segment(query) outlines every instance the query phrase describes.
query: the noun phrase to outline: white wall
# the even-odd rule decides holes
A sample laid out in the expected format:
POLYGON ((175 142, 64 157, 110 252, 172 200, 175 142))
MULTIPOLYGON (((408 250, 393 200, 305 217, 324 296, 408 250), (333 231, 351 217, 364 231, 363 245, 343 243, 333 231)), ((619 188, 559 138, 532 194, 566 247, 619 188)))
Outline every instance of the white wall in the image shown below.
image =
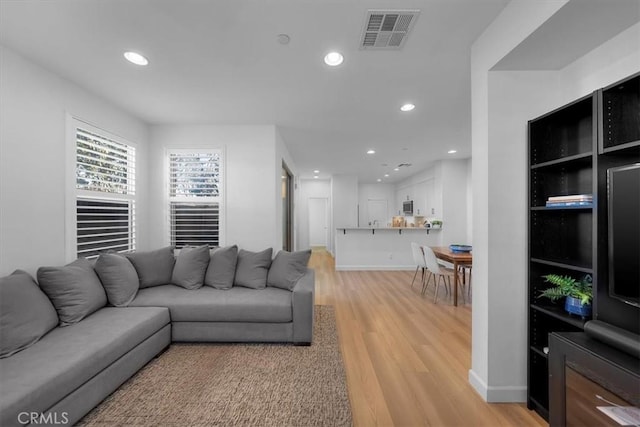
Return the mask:
POLYGON ((566 103, 590 93, 594 90, 606 86, 640 71, 640 22, 621 33, 563 69, 559 73, 560 103, 566 103))
MULTIPOLYGON (((329 205, 329 212, 331 212, 331 183, 329 179, 300 179, 298 186, 298 205, 296 212, 298 234, 297 247, 301 250, 310 248, 309 235, 309 215, 308 206, 310 198, 327 198, 329 205)), ((327 250, 333 253, 333 247, 331 247, 331 236, 334 232, 331 223, 331 218, 329 218, 329 246, 327 250)))
POLYGON ((397 209, 395 197, 395 186, 391 184, 361 184, 358 186, 359 224, 360 227, 367 227, 369 222, 368 201, 371 200, 385 200, 387 203, 387 213, 384 221, 379 224, 379 226, 386 226, 388 222, 391 222, 391 217, 397 213, 397 209))
POLYGON ((472 362, 469 379, 478 392, 489 401, 524 401, 526 397, 527 319, 526 297, 527 281, 526 238, 527 146, 526 121, 638 71, 640 60, 640 33, 638 24, 560 71, 489 71, 494 64, 560 8, 565 1, 553 1, 542 3, 513 1, 475 44, 472 50, 472 106, 473 174, 474 308, 473 313, 472 362))
POLYGON ((159 125, 151 126, 150 169, 150 228, 155 230, 150 239, 151 247, 160 247, 169 244, 167 211, 166 168, 166 150, 170 148, 224 148, 224 180, 225 202, 221 241, 222 245, 237 244, 240 248, 257 251, 270 247, 281 248, 282 237, 277 212, 280 202, 280 189, 281 163, 276 160, 276 135, 274 126, 159 125))
MULTIPOLYGON (((490 102, 489 70, 501 59, 565 4, 567 0, 536 2, 511 1, 474 44, 471 51, 472 119, 473 203, 474 286, 472 321, 472 365, 469 375, 470 382, 484 399, 490 401, 522 401, 526 399, 526 370, 522 368, 522 360, 526 361, 526 345, 522 345, 522 337, 526 337, 526 312, 524 308, 526 281, 522 277, 527 270, 522 268, 522 259, 513 267, 506 262, 501 263, 505 272, 499 272, 491 261, 500 261, 500 256, 512 249, 519 253, 525 242, 513 240, 507 247, 497 248, 492 240, 496 235, 522 232, 511 227, 492 228, 495 219, 510 215, 522 216, 526 206, 505 212, 498 211, 495 206, 502 206, 501 200, 495 200, 495 194, 500 192, 503 199, 506 194, 495 178, 496 174, 505 175, 499 169, 503 166, 509 169, 526 168, 526 164, 520 161, 506 158, 503 165, 495 164, 500 149, 490 136, 491 125, 498 126, 498 121, 491 117, 490 102), (500 291, 509 287, 516 287, 520 293, 514 301, 520 312, 503 314, 499 311, 513 296, 513 291, 501 295, 500 291), (509 351, 501 352, 504 347, 509 347, 509 351)), ((516 141, 509 141, 513 145, 520 145, 521 151, 527 144, 521 139, 526 133, 526 119, 522 123, 516 141)), ((527 104, 530 100, 525 98, 511 106, 515 110, 527 104)), ((519 194, 526 194, 526 182, 520 182, 519 194)))
POLYGON ((467 160, 442 160, 441 165, 442 205, 442 216, 443 224, 441 240, 442 245, 447 246, 451 244, 470 244, 467 240, 467 180, 468 164, 467 160))
POLYGON ((148 249, 150 229, 146 220, 148 216, 147 185, 148 129, 144 123, 84 89, 42 68, 4 46, 0 47, 0 276, 8 274, 19 267, 33 274, 40 265, 61 265, 75 258, 75 254, 65 254, 65 218, 75 212, 68 212, 64 202, 68 184, 65 179, 66 151, 66 116, 70 114, 137 144, 137 248, 148 249))
POLYGON ((331 215, 330 234, 331 248, 335 248, 335 235, 337 227, 356 227, 358 219, 358 185, 357 176, 342 174, 337 174, 332 176, 331 181, 331 215))
POLYGON ((473 204, 472 167, 473 162, 471 158, 466 160, 467 166, 467 180, 466 184, 467 198, 467 233, 466 240, 470 246, 474 240, 472 239, 473 233, 473 204))

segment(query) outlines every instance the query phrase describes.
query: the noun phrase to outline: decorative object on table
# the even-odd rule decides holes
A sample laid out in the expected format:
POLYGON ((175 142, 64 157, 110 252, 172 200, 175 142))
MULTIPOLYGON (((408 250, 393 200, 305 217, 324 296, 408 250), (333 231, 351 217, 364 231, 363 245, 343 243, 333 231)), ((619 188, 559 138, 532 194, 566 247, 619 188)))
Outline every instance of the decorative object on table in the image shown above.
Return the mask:
POLYGON ((555 274, 550 274, 543 277, 545 281, 555 285, 543 291, 539 296, 548 298, 554 302, 562 298, 566 298, 564 308, 568 313, 579 315, 584 319, 591 315, 591 302, 593 297, 592 280, 591 275, 585 275, 582 279, 578 280, 569 276, 563 276, 555 274))
POLYGON ((443 222, 441 220, 433 219, 435 220, 431 220, 431 228, 435 229, 439 229, 443 227, 442 226, 443 222))
POLYGON ((423 227, 425 222, 425 217, 422 215, 414 215, 414 223, 416 227, 423 227))
POLYGON ((405 223, 405 218, 402 216, 394 216, 392 220, 392 227, 405 227, 406 221, 405 223))
POLYGON ((457 253, 466 253, 471 252, 473 246, 469 245, 457 244, 451 244, 449 247, 452 252, 457 253))

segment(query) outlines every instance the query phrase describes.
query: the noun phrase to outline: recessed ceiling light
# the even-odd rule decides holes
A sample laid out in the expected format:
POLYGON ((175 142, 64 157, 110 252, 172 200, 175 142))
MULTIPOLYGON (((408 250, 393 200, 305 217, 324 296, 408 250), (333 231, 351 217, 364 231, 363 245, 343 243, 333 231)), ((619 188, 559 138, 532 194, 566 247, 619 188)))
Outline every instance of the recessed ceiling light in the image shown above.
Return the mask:
POLYGON ((377 181, 378 182, 382 182, 382 179, 378 178, 377 181))
POLYGON ((395 170, 393 171, 397 171, 401 170, 397 167, 393 169, 395 170))
POLYGON ((415 107, 415 105, 410 103, 408 103, 403 105, 402 105, 400 109, 401 111, 406 112, 412 111, 415 107))
POLYGON ((318 175, 314 175, 314 179, 318 179, 320 177, 318 175))
POLYGON ((389 177, 389 174, 384 174, 384 177, 389 177))
POLYGON ((367 151, 367 154, 375 154, 375 150, 371 149, 367 151))
POLYGON ((449 149, 448 154, 453 154, 457 152, 457 150, 450 150, 449 149))
POLYGON ((321 171, 317 170, 312 171, 315 173, 313 174, 317 174, 321 171))
POLYGON ((343 55, 336 51, 328 53, 324 58, 324 61, 327 65, 332 66, 336 66, 340 65, 343 61, 344 59, 343 55))
POLYGON ((144 66, 148 65, 149 62, 147 58, 140 54, 136 52, 130 51, 128 51, 124 53, 124 57, 130 62, 137 65, 144 66))

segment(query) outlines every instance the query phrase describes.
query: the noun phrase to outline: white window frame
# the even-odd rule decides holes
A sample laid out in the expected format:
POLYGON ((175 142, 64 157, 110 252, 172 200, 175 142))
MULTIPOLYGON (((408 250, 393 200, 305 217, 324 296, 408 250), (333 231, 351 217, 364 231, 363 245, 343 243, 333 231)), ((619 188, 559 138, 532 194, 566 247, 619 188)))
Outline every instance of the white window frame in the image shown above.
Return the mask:
POLYGON ((219 217, 218 234, 218 246, 224 246, 226 241, 226 181, 225 177, 226 165, 226 150, 223 148, 201 147, 196 146, 191 148, 165 148, 165 157, 164 171, 165 181, 164 185, 165 227, 165 244, 171 245, 171 234, 172 230, 171 217, 171 202, 196 203, 218 203, 218 213, 219 217), (170 197, 170 190, 171 181, 170 176, 171 161, 170 159, 172 154, 180 155, 193 153, 212 154, 218 154, 220 159, 219 166, 219 196, 215 197, 204 197, 198 200, 192 197, 170 197))
POLYGON ((65 180, 66 184, 65 203, 65 257, 68 262, 76 259, 78 250, 77 203, 78 198, 99 199, 121 202, 126 201, 131 202, 130 218, 132 231, 132 249, 135 249, 138 232, 136 213, 138 202, 137 176, 139 152, 137 144, 95 125, 67 113, 66 122, 66 169, 65 180), (131 147, 136 151, 136 159, 133 166, 134 175, 133 194, 122 194, 78 189, 76 185, 77 134, 78 128, 86 131, 131 147))

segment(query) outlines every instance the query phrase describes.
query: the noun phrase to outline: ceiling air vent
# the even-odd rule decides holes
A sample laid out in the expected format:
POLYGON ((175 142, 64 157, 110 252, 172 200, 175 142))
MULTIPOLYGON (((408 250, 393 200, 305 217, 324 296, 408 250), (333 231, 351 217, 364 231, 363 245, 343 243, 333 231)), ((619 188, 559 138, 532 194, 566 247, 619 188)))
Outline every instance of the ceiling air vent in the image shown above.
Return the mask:
POLYGON ((367 13, 360 45, 362 49, 398 49, 402 48, 410 31, 412 28, 420 12, 419 10, 369 10, 367 13))

